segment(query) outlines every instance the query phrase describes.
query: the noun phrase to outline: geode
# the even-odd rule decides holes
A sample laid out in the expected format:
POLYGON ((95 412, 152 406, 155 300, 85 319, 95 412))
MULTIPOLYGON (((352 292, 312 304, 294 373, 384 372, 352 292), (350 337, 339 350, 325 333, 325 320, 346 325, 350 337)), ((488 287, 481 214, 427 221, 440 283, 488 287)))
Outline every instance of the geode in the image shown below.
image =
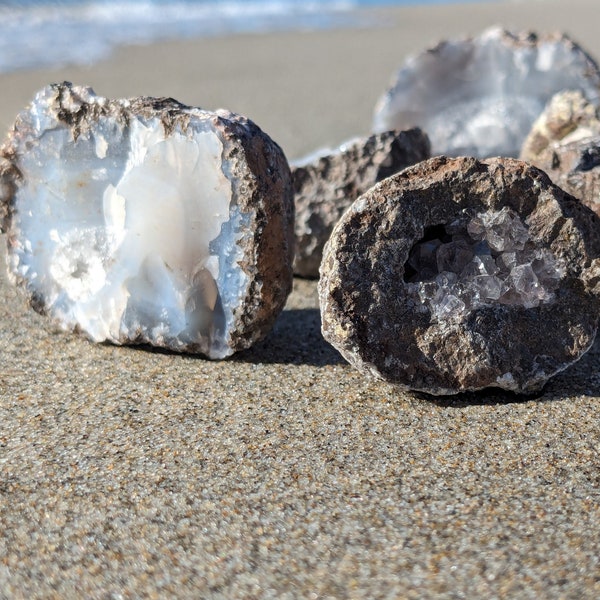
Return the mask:
POLYGON ((325 248, 319 285, 323 334, 357 369, 406 388, 440 395, 492 387, 527 393, 539 390, 549 378, 581 357, 590 347, 596 334, 600 304, 600 220, 594 213, 552 183, 543 172, 515 159, 492 159, 481 162, 476 159, 437 157, 413 166, 380 183, 358 199, 342 217, 325 248))
POLYGON ((550 98, 559 91, 566 89, 580 89, 591 102, 598 103, 600 98, 600 73, 593 59, 565 35, 553 34, 539 36, 530 32, 514 34, 494 26, 475 38, 445 41, 419 55, 409 57, 398 73, 392 86, 380 99, 375 109, 374 132, 419 126, 430 135, 432 154, 475 156, 481 158, 496 156, 518 156, 525 136, 550 98))
POLYGON ((392 131, 348 141, 336 150, 318 152, 292 165, 292 178, 294 187, 296 219, 295 224, 296 247, 295 251, 294 272, 302 277, 317 278, 324 245, 328 239, 335 224, 355 199, 379 181, 430 156, 430 147, 428 137, 419 128, 402 132, 392 131))
POLYGON ((544 111, 536 121, 525 141, 521 153, 521 158, 533 164, 547 173, 555 184, 580 200, 600 215, 600 108, 588 102, 579 91, 565 91, 554 96, 544 111))
POLYGON ((46 86, 18 117, 3 146, 0 173, 2 197, 0 204, 7 237, 9 269, 15 282, 25 289, 35 309, 57 320, 64 328, 82 331, 94 341, 121 344, 149 344, 177 351, 198 353, 220 359, 249 346, 268 331, 291 290, 293 250, 293 199, 290 170, 281 149, 250 120, 221 109, 215 112, 188 107, 173 100, 141 97, 125 100, 111 100, 97 96, 91 89, 66 83, 46 86))

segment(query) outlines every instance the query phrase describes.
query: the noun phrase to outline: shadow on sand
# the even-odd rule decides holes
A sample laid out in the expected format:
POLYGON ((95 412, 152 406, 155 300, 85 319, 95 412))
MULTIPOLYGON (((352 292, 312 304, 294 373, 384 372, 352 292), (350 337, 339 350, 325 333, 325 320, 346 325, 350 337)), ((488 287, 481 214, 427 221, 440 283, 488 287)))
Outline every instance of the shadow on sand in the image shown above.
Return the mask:
POLYGON ((251 348, 235 355, 231 360, 254 363, 310 365, 320 367, 341 364, 345 362, 339 353, 328 343, 324 339, 320 330, 320 314, 318 309, 310 308, 308 309, 293 309, 283 311, 278 318, 272 330, 265 339, 257 343, 251 348))

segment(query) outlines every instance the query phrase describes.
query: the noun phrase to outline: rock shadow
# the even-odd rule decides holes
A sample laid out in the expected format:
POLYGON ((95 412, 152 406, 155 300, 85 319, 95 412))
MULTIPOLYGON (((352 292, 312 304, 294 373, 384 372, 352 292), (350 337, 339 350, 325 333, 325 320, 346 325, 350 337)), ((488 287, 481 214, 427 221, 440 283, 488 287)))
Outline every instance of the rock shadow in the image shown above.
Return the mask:
MULTIPOLYGON (((247 350, 239 352, 225 360, 253 363, 310 365, 320 367, 330 365, 346 364, 341 356, 323 337, 320 330, 320 313, 317 308, 284 310, 279 316, 271 332, 263 339, 247 350)), ((147 344, 131 345, 132 350, 175 356, 182 356, 179 352, 170 349, 155 347, 147 344)), ((188 358, 202 360, 211 360, 200 354, 183 354, 188 358)), ((109 347, 114 347, 109 343, 104 344, 109 347)))
POLYGON ((341 356, 323 337, 320 329, 321 323, 319 310, 315 308, 295 309, 284 310, 278 318, 272 330, 265 339, 255 344, 249 349, 238 353, 230 359, 236 361, 253 363, 306 365, 320 367, 346 363, 341 356))

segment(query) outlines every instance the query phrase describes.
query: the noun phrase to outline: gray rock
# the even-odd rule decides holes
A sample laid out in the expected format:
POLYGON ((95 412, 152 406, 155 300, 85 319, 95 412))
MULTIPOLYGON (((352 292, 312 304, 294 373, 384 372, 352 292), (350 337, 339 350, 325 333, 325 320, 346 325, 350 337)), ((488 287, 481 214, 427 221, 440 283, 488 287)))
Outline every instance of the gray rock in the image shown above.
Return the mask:
POLYGON ((349 141, 336 150, 316 154, 291 167, 294 187, 296 217, 295 226, 296 248, 294 272, 302 277, 317 278, 323 249, 336 222, 355 199, 379 181, 430 156, 429 139, 418 128, 401 132, 389 131, 366 138, 349 141))
POLYGON ((580 91, 565 91, 554 96, 544 111, 536 121, 525 141, 521 153, 521 158, 533 164, 546 172, 555 184, 579 199, 600 215, 600 107, 587 101, 580 91))
POLYGON ((408 58, 396 76, 394 84, 380 99, 375 109, 373 131, 421 127, 430 137, 433 155, 474 156, 481 158, 496 156, 518 156, 526 133, 552 96, 563 89, 581 89, 589 100, 597 103, 600 99, 600 72, 594 60, 567 36, 559 34, 512 33, 495 26, 472 38, 444 41, 420 54, 408 58))
POLYGON ((590 348, 596 334, 600 304, 600 218, 553 184, 543 172, 515 159, 491 159, 481 162, 475 159, 437 157, 413 166, 375 186, 352 205, 337 225, 325 249, 319 285, 323 334, 351 364, 364 372, 409 389, 441 395, 492 387, 527 393, 539 390, 548 379, 577 360, 590 348))
POLYGON ((142 98, 111 100, 97 96, 91 89, 66 83, 45 87, 17 118, 1 150, 0 179, 0 212, 7 235, 10 275, 26 292, 35 309, 52 317, 65 329, 83 331, 91 340, 127 344, 148 344, 220 359, 248 346, 268 332, 291 290, 293 249, 293 199, 290 170, 281 149, 251 121, 224 110, 213 112, 185 106, 171 99, 142 98))

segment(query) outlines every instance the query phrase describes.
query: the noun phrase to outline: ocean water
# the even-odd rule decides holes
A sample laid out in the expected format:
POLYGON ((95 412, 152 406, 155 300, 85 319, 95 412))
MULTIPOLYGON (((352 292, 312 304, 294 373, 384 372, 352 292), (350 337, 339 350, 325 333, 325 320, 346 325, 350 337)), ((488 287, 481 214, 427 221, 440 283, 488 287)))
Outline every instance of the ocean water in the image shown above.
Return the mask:
POLYGON ((70 64, 89 64, 105 57, 117 46, 127 44, 145 44, 161 40, 213 36, 235 33, 361 26, 361 17, 357 9, 374 6, 448 3, 453 0, 399 0, 395 2, 372 0, 93 0, 86 1, 67 0, 0 0, 0 72, 70 64))

